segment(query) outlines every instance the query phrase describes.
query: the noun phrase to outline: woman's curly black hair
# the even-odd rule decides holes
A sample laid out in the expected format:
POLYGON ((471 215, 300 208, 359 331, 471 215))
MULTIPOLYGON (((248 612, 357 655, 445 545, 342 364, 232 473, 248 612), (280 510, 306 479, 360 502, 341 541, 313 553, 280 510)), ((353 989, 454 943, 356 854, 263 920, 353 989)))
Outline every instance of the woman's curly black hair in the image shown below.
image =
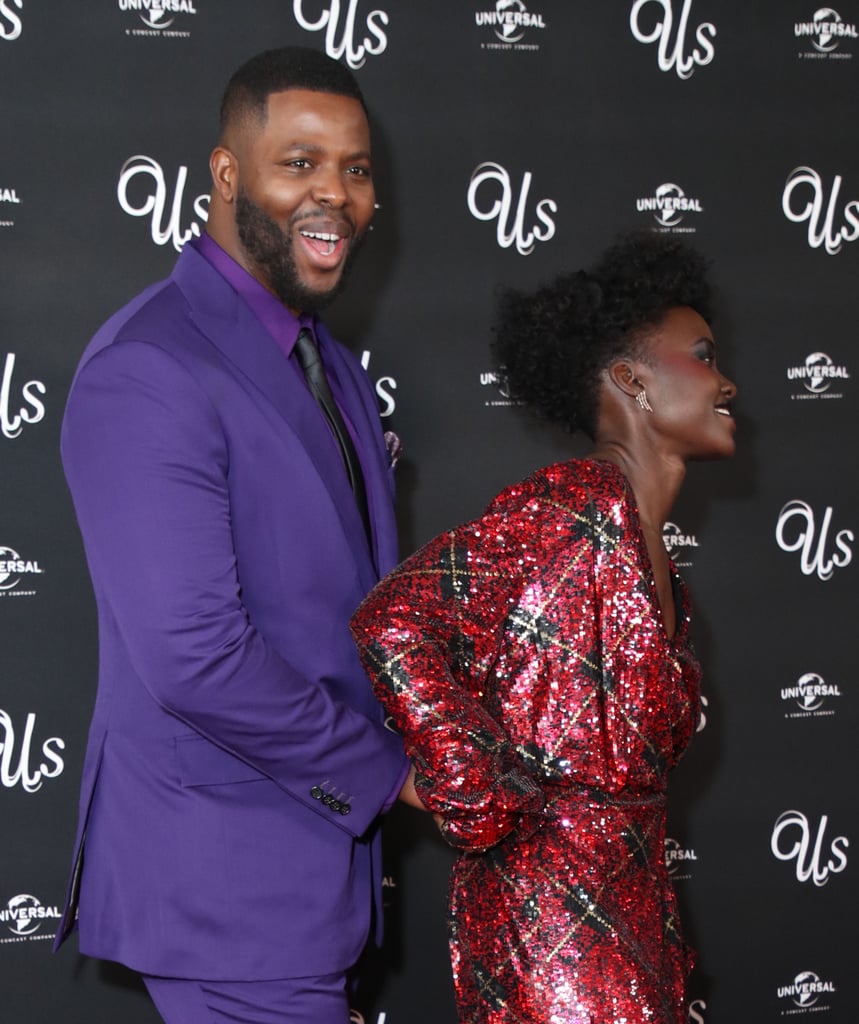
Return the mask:
POLYGON ((545 419, 595 438, 601 371, 619 357, 647 357, 644 347, 648 328, 656 327, 671 308, 688 305, 710 323, 710 288, 706 278, 708 263, 699 252, 672 237, 648 232, 637 232, 620 237, 604 254, 593 269, 561 274, 550 284, 528 294, 506 288, 500 295, 492 348, 497 370, 512 398, 520 400, 545 419))

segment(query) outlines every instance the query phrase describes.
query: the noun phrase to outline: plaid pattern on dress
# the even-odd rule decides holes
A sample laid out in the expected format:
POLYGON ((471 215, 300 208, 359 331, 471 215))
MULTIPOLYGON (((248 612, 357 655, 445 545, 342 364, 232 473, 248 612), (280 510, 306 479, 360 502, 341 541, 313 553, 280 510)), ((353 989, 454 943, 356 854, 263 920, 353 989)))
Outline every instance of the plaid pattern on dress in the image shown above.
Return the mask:
POLYGON ((372 592, 353 619, 353 630, 377 695, 399 727, 418 769, 417 788, 428 809, 443 815, 445 839, 462 850, 451 881, 450 940, 460 1019, 468 1024, 613 1024, 680 1024, 686 1020, 684 984, 690 957, 678 933, 676 904, 664 860, 666 774, 685 750, 698 721, 700 669, 690 649, 688 593, 672 567, 678 621, 674 637, 666 635, 634 497, 622 472, 609 462, 582 459, 549 467, 499 495, 480 518, 436 538, 404 563, 372 592))

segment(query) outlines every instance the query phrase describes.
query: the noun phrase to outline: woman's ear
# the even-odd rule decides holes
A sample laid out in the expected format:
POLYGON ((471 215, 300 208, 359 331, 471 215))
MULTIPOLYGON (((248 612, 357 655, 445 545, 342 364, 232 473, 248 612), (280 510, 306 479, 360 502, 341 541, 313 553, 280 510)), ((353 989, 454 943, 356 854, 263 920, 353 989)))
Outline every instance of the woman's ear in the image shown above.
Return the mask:
POLYGON ((643 385, 637 376, 637 365, 627 360, 619 360, 609 365, 605 372, 608 384, 616 388, 624 395, 635 398, 642 389, 643 385))

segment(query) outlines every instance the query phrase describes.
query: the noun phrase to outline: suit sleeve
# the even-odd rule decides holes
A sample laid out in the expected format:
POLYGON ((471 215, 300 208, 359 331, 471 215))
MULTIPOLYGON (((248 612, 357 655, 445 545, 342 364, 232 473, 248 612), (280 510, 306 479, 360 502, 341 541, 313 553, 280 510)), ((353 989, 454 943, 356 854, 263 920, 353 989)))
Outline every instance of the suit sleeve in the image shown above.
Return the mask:
POLYGON ((525 760, 486 701, 485 682, 497 656, 503 624, 523 584, 522 553, 508 530, 519 512, 495 513, 436 538, 404 563, 374 589, 353 618, 352 627, 364 663, 378 697, 403 733, 406 749, 417 765, 417 791, 428 808, 444 817, 443 834, 451 845, 469 849, 487 849, 522 824, 523 816, 539 816, 545 797, 525 760))
POLYGON ((188 371, 163 349, 144 342, 124 341, 110 344, 83 366, 72 388, 63 427, 62 452, 102 616, 111 615, 141 683, 167 712, 277 783, 290 795, 356 837, 364 833, 381 809, 403 765, 402 745, 394 734, 300 675, 255 629, 243 604, 232 538, 228 489, 229 447, 214 407, 188 371), (322 762, 331 778, 347 779, 356 789, 348 814, 333 814, 310 795, 322 762))

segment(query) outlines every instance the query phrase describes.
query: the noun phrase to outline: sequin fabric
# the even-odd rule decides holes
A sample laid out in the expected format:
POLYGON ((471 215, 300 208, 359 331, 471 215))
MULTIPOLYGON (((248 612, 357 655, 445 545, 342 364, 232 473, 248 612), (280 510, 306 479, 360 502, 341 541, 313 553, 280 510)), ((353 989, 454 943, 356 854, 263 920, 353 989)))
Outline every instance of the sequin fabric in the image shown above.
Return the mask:
POLYGON ((621 470, 606 461, 576 460, 546 468, 498 495, 482 517, 435 539, 401 565, 370 594, 353 619, 354 634, 377 695, 399 727, 418 769, 417 789, 428 808, 444 816, 443 835, 460 851, 451 876, 449 934, 460 1022, 473 1024, 686 1024, 685 986, 690 957, 678 931, 676 902, 664 861, 666 776, 689 742, 698 721, 700 669, 689 647, 689 596, 672 567, 678 620, 673 639, 665 631, 633 494, 621 470))

